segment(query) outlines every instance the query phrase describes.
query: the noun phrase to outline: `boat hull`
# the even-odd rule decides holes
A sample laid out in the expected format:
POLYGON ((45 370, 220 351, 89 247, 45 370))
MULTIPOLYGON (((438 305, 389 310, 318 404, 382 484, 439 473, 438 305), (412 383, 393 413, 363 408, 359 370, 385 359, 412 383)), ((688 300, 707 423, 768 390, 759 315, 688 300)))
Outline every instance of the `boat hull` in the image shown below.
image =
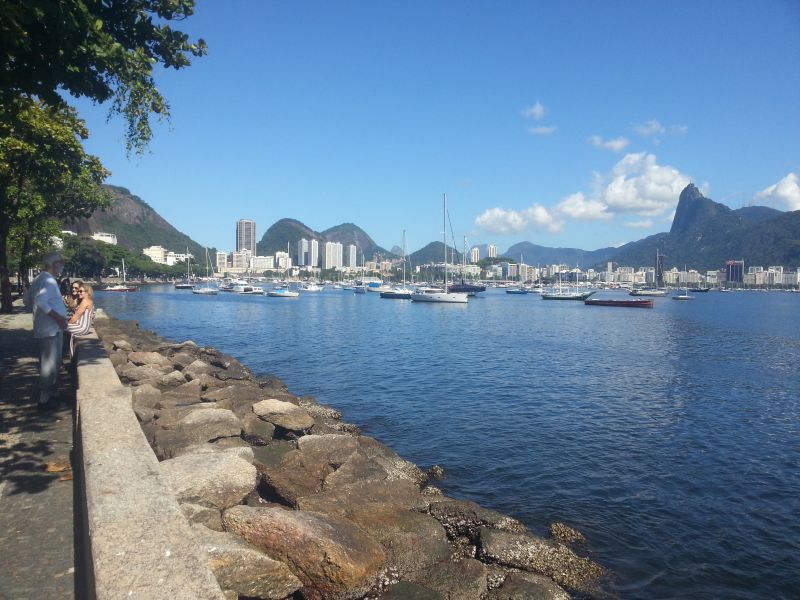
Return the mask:
POLYGON ((267 292, 267 296, 271 297, 280 298, 297 298, 300 294, 297 292, 286 290, 272 290, 267 292))
POLYGON ((411 299, 412 293, 411 291, 389 290, 380 292, 380 297, 386 299, 411 299))
POLYGON ((639 300, 633 299, 586 299, 583 304, 590 306, 602 306, 623 307, 646 308, 653 308, 655 303, 653 299, 643 299, 639 300))
POLYGON ((542 293, 541 296, 543 300, 563 300, 584 301, 588 299, 588 298, 596 292, 592 291, 591 292, 579 293, 566 293, 558 294, 542 293))
POLYGON ((415 302, 434 303, 465 304, 468 303, 468 295, 464 293, 440 292, 435 292, 433 293, 415 293, 411 295, 411 300, 415 302))

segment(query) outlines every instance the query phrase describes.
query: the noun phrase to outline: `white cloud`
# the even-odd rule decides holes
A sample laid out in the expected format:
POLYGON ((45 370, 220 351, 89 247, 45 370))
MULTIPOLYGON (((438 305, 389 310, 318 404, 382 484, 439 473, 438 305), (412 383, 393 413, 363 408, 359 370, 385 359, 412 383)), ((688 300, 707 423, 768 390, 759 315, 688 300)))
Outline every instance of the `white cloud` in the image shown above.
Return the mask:
POLYGON ((606 204, 611 213, 628 213, 651 217, 661 215, 675 207, 681 191, 690 182, 690 178, 671 166, 658 165, 656 155, 644 153, 629 153, 617 163, 607 177, 597 179, 598 199, 606 204))
POLYGON ((546 113, 546 109, 541 103, 537 101, 534 105, 527 107, 522 111, 522 115, 526 118, 528 118, 536 120, 540 120, 546 113))
POLYGON ((582 192, 577 192, 566 197, 559 202, 555 207, 555 211, 566 216, 576 220, 607 220, 613 217, 607 210, 607 206, 599 200, 586 198, 582 192))
POLYGON ((791 211, 800 210, 800 179, 797 174, 791 172, 775 184, 769 186, 756 194, 756 199, 760 201, 765 201, 774 206, 781 208, 787 208, 791 211))
POLYGON ((528 128, 530 132, 537 135, 549 135, 553 133, 557 130, 557 126, 539 126, 535 127, 528 128))
POLYGON ((682 136, 688 134, 688 126, 681 124, 674 124, 666 126, 657 120, 653 119, 644 123, 633 125, 634 131, 643 137, 651 138, 656 145, 660 144, 661 140, 661 136, 682 136))
POLYGON ((641 135, 645 137, 649 137, 666 133, 666 129, 658 120, 650 120, 643 124, 634 125, 634 130, 641 135))
POLYGON ((595 147, 611 150, 615 152, 619 152, 625 148, 630 144, 629 140, 623 137, 619 137, 606 140, 597 135, 594 135, 589 138, 589 142, 595 147))
POLYGON ((650 219, 646 219, 639 221, 632 221, 622 223, 626 227, 636 229, 647 229, 653 227, 653 221, 650 219))
POLYGON ((475 224, 487 232, 500 235, 520 233, 532 229, 545 229, 551 232, 560 232, 564 226, 543 206, 535 203, 522 211, 510 210, 497 207, 486 210, 475 219, 475 224))

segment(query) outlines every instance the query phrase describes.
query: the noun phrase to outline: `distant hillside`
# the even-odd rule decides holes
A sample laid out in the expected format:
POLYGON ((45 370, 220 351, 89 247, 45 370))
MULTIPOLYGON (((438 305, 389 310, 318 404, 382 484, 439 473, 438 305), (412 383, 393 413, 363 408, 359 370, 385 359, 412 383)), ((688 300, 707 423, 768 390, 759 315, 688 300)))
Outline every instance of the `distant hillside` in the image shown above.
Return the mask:
POLYGON ((321 232, 314 231, 301 222, 294 219, 285 218, 276 222, 266 231, 257 245, 257 251, 259 255, 270 255, 277 251, 286 251, 288 245, 292 258, 296 261, 297 245, 300 239, 315 239, 322 243, 328 241, 341 243, 345 246, 353 244, 359 248, 359 262, 361 251, 368 261, 374 257, 390 257, 392 253, 379 246, 359 227, 351 223, 341 224, 321 232))
POLYGON ((592 251, 587 251, 574 248, 553 248, 536 245, 529 242, 520 242, 511 247, 501 255, 517 262, 524 262, 530 265, 564 264, 572 266, 579 265, 582 269, 593 265, 610 260, 619 252, 619 248, 604 248, 592 251))
POLYGON ((105 210, 99 209, 86 219, 70 220, 63 223, 64 229, 72 230, 81 235, 87 235, 98 232, 104 232, 116 234, 119 245, 137 253, 147 246, 159 245, 177 253, 185 253, 187 246, 197 261, 203 263, 206 249, 187 235, 179 231, 164 219, 143 200, 125 188, 114 186, 103 186, 112 193, 113 199, 112 205, 105 210))
POLYGON ((800 211, 784 212, 764 207, 751 207, 735 210, 707 198, 691 183, 681 193, 675 217, 669 233, 658 234, 623 246, 613 259, 616 264, 631 266, 654 265, 656 248, 665 256, 665 268, 689 265, 700 270, 720 269, 728 259, 744 259, 746 263, 764 266, 775 265, 794 267, 800 265, 800 211))
POLYGON ((303 238, 308 239, 324 240, 323 236, 309 228, 301 222, 294 219, 285 218, 276 222, 271 226, 267 230, 257 244, 257 254, 261 256, 273 255, 277 251, 287 252, 287 246, 290 254, 295 261, 296 259, 298 241, 303 238))
POLYGON ((367 259, 377 257, 388 257, 394 254, 377 245, 368 234, 359 227, 352 223, 344 223, 325 230, 321 234, 322 237, 329 241, 342 243, 345 246, 352 244, 357 246, 364 254, 367 259))
MULTIPOLYGON (((414 252, 407 257, 410 265, 415 266, 431 263, 442 263, 444 260, 444 244, 441 242, 432 242, 421 249, 414 252)), ((450 246, 447 246, 447 256, 450 263, 460 263, 462 260, 462 254, 450 246)))

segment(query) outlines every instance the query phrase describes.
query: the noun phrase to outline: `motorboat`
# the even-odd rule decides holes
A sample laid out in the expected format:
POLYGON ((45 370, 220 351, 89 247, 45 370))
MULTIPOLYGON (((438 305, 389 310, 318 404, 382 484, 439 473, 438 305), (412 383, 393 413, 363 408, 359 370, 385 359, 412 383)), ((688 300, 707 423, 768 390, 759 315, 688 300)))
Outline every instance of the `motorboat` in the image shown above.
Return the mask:
POLYGON ((267 296, 271 297, 284 298, 296 298, 300 296, 299 292, 290 290, 287 288, 275 288, 267 292, 267 296))
POLYGON ((653 308, 655 302, 652 298, 642 299, 602 298, 592 299, 590 298, 583 301, 586 306, 600 306, 623 307, 649 308, 653 308))

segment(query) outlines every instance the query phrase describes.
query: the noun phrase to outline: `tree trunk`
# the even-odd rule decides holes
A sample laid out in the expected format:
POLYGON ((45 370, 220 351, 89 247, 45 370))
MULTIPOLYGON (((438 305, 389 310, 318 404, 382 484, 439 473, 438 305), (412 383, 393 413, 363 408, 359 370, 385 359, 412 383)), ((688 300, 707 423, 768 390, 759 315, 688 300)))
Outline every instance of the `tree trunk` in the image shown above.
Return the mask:
POLYGON ((0 305, 0 313, 13 313, 13 307, 12 288, 11 286, 8 267, 7 242, 9 230, 9 224, 0 219, 0 292, 1 296, 0 305))
POLYGON ((31 241, 31 236, 30 232, 34 229, 32 222, 27 229, 27 232, 24 236, 20 255, 18 271, 18 279, 21 279, 26 286, 29 283, 28 278, 28 271, 30 266, 28 263, 30 253, 31 241))

